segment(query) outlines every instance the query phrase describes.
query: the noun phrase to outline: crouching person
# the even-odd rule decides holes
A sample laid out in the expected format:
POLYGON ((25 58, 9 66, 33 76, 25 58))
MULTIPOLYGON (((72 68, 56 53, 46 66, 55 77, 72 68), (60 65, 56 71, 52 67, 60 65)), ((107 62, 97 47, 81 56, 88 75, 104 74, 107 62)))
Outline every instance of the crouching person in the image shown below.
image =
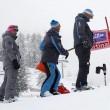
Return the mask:
POLYGON ((57 67, 57 66, 59 55, 65 55, 67 58, 69 54, 68 51, 63 48, 61 41, 61 36, 59 34, 60 29, 60 25, 58 21, 54 20, 52 20, 50 24, 51 26, 51 28, 46 34, 43 41, 41 42, 40 49, 42 50, 42 54, 41 61, 45 66, 47 71, 47 74, 46 72, 47 77, 42 85, 41 90, 40 96, 43 97, 49 96, 52 95, 56 95, 59 93, 57 92, 60 79, 61 76, 59 71, 57 67))
POLYGON ((3 37, 2 45, 3 47, 3 68, 5 73, 4 80, 0 88, 0 101, 3 101, 5 98, 5 101, 10 102, 11 102, 15 101, 16 91, 15 86, 16 88, 16 83, 18 72, 19 67, 20 69, 20 63, 19 65, 21 55, 20 57, 20 55, 19 48, 16 43, 15 41, 17 38, 18 26, 14 25, 10 25, 5 33, 2 37, 3 37))

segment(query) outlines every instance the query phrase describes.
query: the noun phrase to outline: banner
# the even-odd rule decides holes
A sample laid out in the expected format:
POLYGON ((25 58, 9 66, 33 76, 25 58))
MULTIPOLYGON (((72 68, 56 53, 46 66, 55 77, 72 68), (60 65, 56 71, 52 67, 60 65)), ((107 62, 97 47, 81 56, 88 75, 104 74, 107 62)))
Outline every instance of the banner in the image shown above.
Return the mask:
POLYGON ((106 29, 102 30, 93 31, 94 35, 93 38, 94 44, 92 50, 102 49, 105 48, 110 47, 110 42, 108 34, 108 30, 106 29))

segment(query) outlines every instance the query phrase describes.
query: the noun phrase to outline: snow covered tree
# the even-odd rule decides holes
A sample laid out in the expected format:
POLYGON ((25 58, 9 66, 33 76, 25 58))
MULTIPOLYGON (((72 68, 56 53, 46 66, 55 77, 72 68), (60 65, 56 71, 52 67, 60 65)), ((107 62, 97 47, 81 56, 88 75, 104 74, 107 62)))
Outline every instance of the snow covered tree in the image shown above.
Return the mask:
POLYGON ((27 61, 26 65, 29 67, 35 67, 37 61, 38 63, 40 61, 41 53, 39 49, 39 45, 41 40, 41 35, 39 34, 35 35, 37 34, 33 34, 32 36, 31 34, 29 38, 29 34, 27 38, 28 38, 28 41, 26 45, 27 50, 26 48, 27 52, 26 58, 27 57, 28 58, 27 61))
POLYGON ((35 67, 36 63, 40 61, 41 53, 39 49, 39 44, 41 40, 41 38, 40 34, 36 35, 36 34, 31 35, 29 34, 25 35, 21 33, 18 35, 17 44, 19 45, 19 49, 21 54, 21 69, 20 67, 17 80, 17 84, 16 88, 18 96, 20 91, 21 92, 22 92, 28 89, 28 73, 26 73, 26 68, 29 67, 35 67))
POLYGON ((21 32, 18 37, 17 42, 19 46, 19 48, 21 55, 20 69, 19 70, 17 79, 16 90, 18 96, 19 94, 19 93, 24 91, 28 89, 28 85, 27 81, 28 79, 28 75, 26 74, 25 67, 26 69, 25 62, 25 38, 23 34, 21 32))

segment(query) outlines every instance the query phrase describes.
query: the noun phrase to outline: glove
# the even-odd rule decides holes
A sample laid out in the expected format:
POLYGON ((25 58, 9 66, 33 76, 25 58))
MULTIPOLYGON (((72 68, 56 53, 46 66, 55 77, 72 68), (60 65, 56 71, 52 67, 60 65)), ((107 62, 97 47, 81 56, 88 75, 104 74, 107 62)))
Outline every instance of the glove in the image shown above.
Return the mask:
POLYGON ((91 43, 90 43, 86 40, 82 42, 83 47, 86 48, 91 48, 92 47, 91 43))
POLYGON ((66 49, 65 54, 65 59, 67 59, 69 55, 69 53, 66 49))
POLYGON ((19 69, 20 68, 20 64, 18 64, 18 62, 15 58, 12 62, 14 69, 19 69))

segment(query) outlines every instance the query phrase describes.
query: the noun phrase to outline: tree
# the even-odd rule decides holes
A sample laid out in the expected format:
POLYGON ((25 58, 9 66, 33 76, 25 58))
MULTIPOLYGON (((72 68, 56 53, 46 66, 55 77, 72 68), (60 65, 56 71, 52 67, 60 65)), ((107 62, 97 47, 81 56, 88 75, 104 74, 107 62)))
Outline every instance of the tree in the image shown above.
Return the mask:
POLYGON ((23 34, 21 32, 18 37, 17 42, 19 46, 19 48, 21 55, 20 68, 18 74, 16 86, 16 92, 18 96, 19 94, 19 93, 24 91, 28 89, 28 84, 27 79, 28 81, 28 76, 25 70, 26 69, 25 62, 25 57, 26 59, 24 52, 25 54, 25 39, 24 41, 25 38, 23 34))
POLYGON ((26 62, 27 66, 31 67, 35 67, 36 63, 40 61, 41 53, 39 47, 39 46, 41 39, 41 35, 39 34, 35 35, 37 34, 33 34, 29 37, 28 36, 28 41, 26 45, 27 50, 26 48, 27 52, 27 56, 28 60, 27 58, 27 64, 26 62))
POLYGON ((35 67, 36 63, 40 61, 41 53, 39 49, 39 45, 41 40, 41 37, 39 33, 38 35, 34 34, 32 35, 28 34, 25 36, 24 34, 20 33, 18 36, 17 42, 19 46, 19 48, 21 55, 21 67, 20 67, 17 79, 17 83, 16 90, 18 96, 19 94, 19 93, 24 91, 28 89, 28 74, 26 72, 26 68, 29 67, 35 67))

